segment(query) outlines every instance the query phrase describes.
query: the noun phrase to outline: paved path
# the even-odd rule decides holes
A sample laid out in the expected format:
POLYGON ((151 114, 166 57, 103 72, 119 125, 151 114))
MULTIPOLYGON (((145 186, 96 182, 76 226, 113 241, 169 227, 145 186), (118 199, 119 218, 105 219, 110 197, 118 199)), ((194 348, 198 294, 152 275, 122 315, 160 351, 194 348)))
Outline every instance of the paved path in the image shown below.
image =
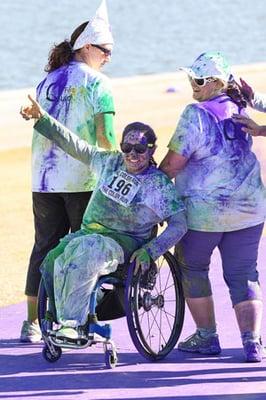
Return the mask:
MULTIPOLYGON (((113 322, 113 338, 118 346, 119 362, 115 370, 106 370, 101 346, 96 346, 84 351, 65 351, 60 360, 54 364, 47 363, 41 356, 41 345, 25 345, 18 343, 18 338, 21 322, 25 314, 25 302, 0 309, 1 317, 0 342, 0 399, 50 400, 97 400, 111 399, 180 400, 266 400, 266 362, 251 364, 244 363, 240 340, 233 313, 225 286, 222 279, 219 256, 216 252, 213 257, 212 274, 214 294, 216 301, 216 311, 221 344, 223 349, 220 357, 206 357, 198 355, 191 355, 174 350, 162 363, 148 363, 135 351, 128 334, 125 318, 113 322)), ((259 256, 259 268, 263 289, 266 294, 266 236, 262 241, 259 256)), ((182 337, 193 332, 194 326, 187 311, 182 337)), ((266 341, 266 325, 264 317, 263 326, 264 341, 266 341)))

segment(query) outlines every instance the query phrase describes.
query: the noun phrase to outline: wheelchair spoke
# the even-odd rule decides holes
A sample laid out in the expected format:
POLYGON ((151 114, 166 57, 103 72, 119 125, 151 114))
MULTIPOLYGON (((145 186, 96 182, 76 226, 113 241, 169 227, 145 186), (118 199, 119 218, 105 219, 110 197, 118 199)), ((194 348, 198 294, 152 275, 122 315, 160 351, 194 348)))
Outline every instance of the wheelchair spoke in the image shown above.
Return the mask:
MULTIPOLYGON (((148 328, 150 326, 149 317, 149 313, 147 313, 148 323, 148 328)), ((149 335, 149 341, 150 343, 149 344, 151 348, 151 339, 149 335)), ((145 339, 147 340, 147 335, 145 339)), ((150 332, 150 329, 149 330, 150 332)))
POLYGON ((170 323, 168 316, 171 316, 174 320, 175 318, 175 316, 171 314, 164 310, 163 311, 164 313, 170 329, 172 329, 173 324, 170 323))
POLYGON ((148 334, 150 333, 152 328, 153 328, 154 324, 154 321, 156 324, 156 318, 159 311, 159 308, 157 311, 155 317, 152 310, 152 308, 150 311, 153 317, 153 321, 150 327, 148 334))
MULTIPOLYGON (((165 339, 163 334, 162 333, 161 327, 159 326, 156 320, 157 319, 154 319, 155 323, 156 324, 159 331, 160 335, 163 339, 166 345, 167 342, 166 339, 165 339)), ((153 315, 154 317, 154 315, 152 311, 151 309, 151 311, 153 315)), ((159 312, 159 309, 158 310, 159 312)), ((157 314, 156 315, 157 317, 157 314)))
MULTIPOLYGON (((151 350, 154 346, 152 342, 152 338, 156 339, 158 335, 159 348, 158 346, 159 352, 162 347, 162 345, 161 341, 163 340, 163 341, 165 345, 167 344, 167 340, 161 329, 162 326, 163 310, 162 310, 158 308, 155 314, 152 309, 148 312, 147 313, 147 319, 148 331, 145 336, 145 340, 150 343, 149 344, 151 350), (160 311, 160 324, 158 324, 157 320, 157 316, 160 311), (154 332, 155 326, 157 327, 158 332, 156 335, 154 332), (152 319, 151 321, 150 312, 152 315, 152 319)), ((169 322, 168 320, 168 324, 171 329, 171 326, 169 322)))
MULTIPOLYGON (((162 309, 160 309, 160 326, 162 326, 162 309)), ((159 349, 161 349, 161 335, 159 335, 159 349)))
POLYGON ((165 283, 165 287, 163 291, 164 294, 165 292, 168 284, 169 278, 170 280, 171 271, 169 270, 167 278, 165 283))
POLYGON ((169 289, 174 288, 175 288, 175 284, 174 283, 170 283, 167 287, 166 286, 162 292, 162 294, 165 294, 169 289))
POLYGON ((149 337, 150 346, 152 349, 151 336, 152 338, 151 331, 152 329, 155 321, 156 324, 156 317, 158 313, 159 310, 158 309, 155 317, 152 311, 153 310, 150 310, 151 314, 152 314, 153 320, 151 327, 150 324, 150 320, 149 313, 147 313, 149 324, 149 328, 145 339, 147 340, 149 337))
POLYGON ((146 311, 143 311, 142 314, 139 314, 140 320, 141 323, 143 319, 145 314, 146 314, 146 311))

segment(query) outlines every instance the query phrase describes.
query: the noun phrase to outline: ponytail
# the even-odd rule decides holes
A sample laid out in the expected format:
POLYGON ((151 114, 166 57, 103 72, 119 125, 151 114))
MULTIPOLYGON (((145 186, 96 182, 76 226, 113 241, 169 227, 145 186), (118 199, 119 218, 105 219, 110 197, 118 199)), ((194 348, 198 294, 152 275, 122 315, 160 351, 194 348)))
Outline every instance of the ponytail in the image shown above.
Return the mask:
POLYGON ((234 81, 233 76, 232 78, 228 83, 227 88, 225 91, 225 92, 233 101, 239 108, 246 108, 247 106, 247 101, 240 89, 238 84, 234 81))
POLYGON ((48 63, 45 68, 45 71, 49 73, 62 66, 68 64, 73 58, 75 51, 73 51, 73 47, 77 39, 83 31, 87 25, 89 21, 86 21, 76 28, 72 34, 70 40, 65 40, 59 44, 54 46, 49 53, 48 59, 48 63))

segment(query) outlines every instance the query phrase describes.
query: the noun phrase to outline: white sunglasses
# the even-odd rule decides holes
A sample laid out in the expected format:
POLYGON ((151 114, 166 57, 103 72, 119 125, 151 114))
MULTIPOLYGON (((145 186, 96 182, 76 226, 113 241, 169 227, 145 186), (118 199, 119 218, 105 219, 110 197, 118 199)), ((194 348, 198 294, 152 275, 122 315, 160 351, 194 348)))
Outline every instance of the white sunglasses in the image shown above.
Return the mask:
POLYGON ((206 85, 207 83, 216 81, 218 79, 210 77, 204 78, 194 78, 190 76, 187 77, 189 77, 189 81, 192 82, 192 81, 198 86, 202 87, 206 85))

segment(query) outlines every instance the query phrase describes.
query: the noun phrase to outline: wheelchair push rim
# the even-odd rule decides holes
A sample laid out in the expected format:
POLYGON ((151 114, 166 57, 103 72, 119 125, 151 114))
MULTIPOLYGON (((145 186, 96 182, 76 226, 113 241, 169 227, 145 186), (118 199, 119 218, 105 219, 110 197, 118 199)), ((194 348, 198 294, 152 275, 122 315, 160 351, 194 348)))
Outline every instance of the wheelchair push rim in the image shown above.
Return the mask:
POLYGON ((166 357, 175 346, 180 336, 183 325, 185 303, 176 261, 173 255, 168 251, 156 261, 158 272, 155 285, 152 289, 143 287, 141 280, 141 271, 134 277, 134 263, 130 265, 126 285, 126 314, 129 331, 132 340, 137 350, 147 359, 151 361, 161 360, 166 357))

